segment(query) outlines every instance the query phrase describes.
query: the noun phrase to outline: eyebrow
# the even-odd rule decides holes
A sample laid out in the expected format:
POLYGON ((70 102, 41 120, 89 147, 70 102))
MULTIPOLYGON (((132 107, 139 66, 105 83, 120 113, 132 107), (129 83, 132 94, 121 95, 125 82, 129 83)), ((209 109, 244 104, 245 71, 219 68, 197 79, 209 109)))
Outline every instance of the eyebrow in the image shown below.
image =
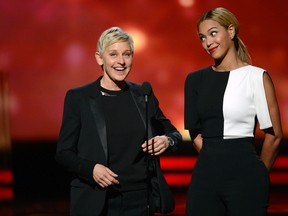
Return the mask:
MULTIPOLYGON (((209 28, 207 32, 209 32, 215 28, 216 30, 217 28, 218 27, 214 26, 210 28, 209 28)), ((203 33, 200 33, 198 34, 199 36, 204 35, 203 33)))
POLYGON ((215 28, 217 29, 217 27, 215 26, 210 28, 209 27, 208 32, 215 28))
MULTIPOLYGON (((112 50, 108 50, 106 51, 113 52, 119 52, 119 50, 113 49, 112 50)), ((131 52, 133 50, 130 49, 126 49, 128 50, 124 50, 123 52, 131 52)))

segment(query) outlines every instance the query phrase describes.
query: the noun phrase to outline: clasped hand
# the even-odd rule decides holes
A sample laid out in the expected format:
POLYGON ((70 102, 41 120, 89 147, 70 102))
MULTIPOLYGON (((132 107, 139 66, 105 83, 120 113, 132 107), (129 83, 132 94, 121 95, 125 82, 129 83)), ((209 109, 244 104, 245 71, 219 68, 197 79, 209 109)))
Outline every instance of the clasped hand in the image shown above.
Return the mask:
MULTIPOLYGON (((165 151, 169 146, 169 144, 168 137, 164 135, 160 136, 156 136, 148 140, 148 153, 152 155, 156 155, 156 156, 161 154, 165 152, 165 151), (154 148, 154 152, 153 150, 154 148)), ((142 148, 145 153, 147 150, 147 146, 145 141, 142 145, 142 148)))
MULTIPOLYGON (((103 188, 105 188, 111 185, 119 184, 119 182, 117 179, 118 175, 111 170, 107 167, 101 164, 97 164, 94 166, 93 173, 93 177, 96 183, 102 187, 103 188)), ((162 154, 169 146, 169 142, 167 136, 163 135, 161 136, 156 136, 148 141, 148 153, 156 156, 162 154)), ((145 141, 141 146, 144 152, 146 152, 147 150, 147 146, 145 141)))
POLYGON ((111 170, 107 167, 101 164, 97 164, 94 166, 93 173, 93 177, 96 183, 97 183, 103 188, 105 188, 111 185, 118 184, 119 184, 119 181, 117 179, 118 175, 111 170))

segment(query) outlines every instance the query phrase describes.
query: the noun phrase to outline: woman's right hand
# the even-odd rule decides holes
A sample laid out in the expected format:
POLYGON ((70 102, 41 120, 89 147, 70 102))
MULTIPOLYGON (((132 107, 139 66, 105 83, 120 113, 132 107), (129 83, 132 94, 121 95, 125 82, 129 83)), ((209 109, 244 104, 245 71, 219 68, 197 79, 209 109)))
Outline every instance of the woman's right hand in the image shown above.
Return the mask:
POLYGON ((116 178, 119 176, 116 174, 107 167, 103 165, 99 164, 97 164, 94 166, 93 173, 93 177, 96 183, 97 183, 103 188, 105 188, 111 185, 118 184, 119 184, 119 182, 116 178))

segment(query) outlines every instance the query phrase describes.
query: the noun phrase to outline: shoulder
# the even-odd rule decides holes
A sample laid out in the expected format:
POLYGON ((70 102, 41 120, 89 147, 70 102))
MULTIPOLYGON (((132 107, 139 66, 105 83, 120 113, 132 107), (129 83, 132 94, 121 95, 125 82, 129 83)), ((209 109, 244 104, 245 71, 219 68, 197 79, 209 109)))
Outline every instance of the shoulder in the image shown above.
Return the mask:
POLYGON ((74 91, 79 92, 84 91, 91 88, 94 84, 97 84, 95 83, 96 81, 82 85, 74 87, 68 90, 70 91, 74 91))
POLYGON ((83 97, 87 95, 94 95, 98 93, 96 92, 100 92, 100 79, 97 79, 97 80, 80 86, 74 87, 68 90, 66 93, 67 96, 79 97, 83 97))
POLYGON ((129 81, 126 81, 126 83, 129 89, 129 91, 139 96, 140 94, 141 96, 141 88, 142 84, 137 83, 129 81))
POLYGON ((211 70, 211 66, 207 67, 200 69, 196 71, 191 72, 187 75, 185 83, 186 81, 186 83, 189 82, 198 83, 203 75, 205 73, 209 72, 211 70))
POLYGON ((195 71, 189 73, 187 77, 192 76, 196 76, 207 72, 211 70, 211 66, 207 67, 205 67, 195 71))
POLYGON ((126 83, 128 86, 130 90, 139 90, 141 88, 142 84, 136 83, 137 82, 126 81, 126 83))
POLYGON ((265 71, 266 73, 266 70, 262 68, 250 65, 249 65, 244 69, 247 70, 251 75, 252 76, 257 76, 255 77, 259 76, 262 76, 265 71))
POLYGON ((266 70, 260 67, 255 66, 251 65, 248 65, 247 68, 252 71, 259 72, 261 72, 266 71, 266 70))
MULTIPOLYGON (((251 85, 254 86, 258 86, 262 88, 263 87, 264 79, 265 75, 268 75, 268 73, 265 69, 258 67, 250 65, 249 65, 242 70, 245 70, 249 78, 251 85)), ((256 87, 254 88, 258 89, 256 87)))
MULTIPOLYGON (((143 96, 143 90, 142 88, 143 84, 136 83, 134 82, 126 81, 127 84, 129 88, 129 90, 137 96, 143 96)), ((154 94, 152 85, 150 83, 151 91, 149 94, 151 96, 155 96, 154 94)))

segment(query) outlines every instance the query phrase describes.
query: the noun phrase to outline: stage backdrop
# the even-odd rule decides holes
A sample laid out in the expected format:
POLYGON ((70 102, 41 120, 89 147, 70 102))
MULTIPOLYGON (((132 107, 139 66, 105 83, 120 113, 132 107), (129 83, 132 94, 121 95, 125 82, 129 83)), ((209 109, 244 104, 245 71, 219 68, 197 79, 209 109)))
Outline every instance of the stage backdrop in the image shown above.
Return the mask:
POLYGON ((188 73, 214 63, 202 49, 201 44, 196 32, 196 23, 199 16, 205 11, 212 8, 221 6, 230 9, 238 18, 240 22, 240 31, 239 36, 246 44, 253 59, 253 64, 268 70, 274 81, 281 110, 284 131, 286 136, 288 132, 288 93, 287 54, 288 50, 286 9, 284 0, 243 0, 239 1, 219 0, 93 0, 57 0, 36 1, 9 0, 0 2, 0 71, 8 75, 10 111, 10 124, 12 140, 57 140, 61 122, 64 96, 68 89, 94 80, 102 73, 94 58, 96 43, 102 31, 113 26, 118 26, 131 33, 135 40, 136 46, 133 69, 130 75, 129 80, 141 83, 145 81, 150 81, 165 113, 187 139, 183 124, 184 98, 183 91, 184 81, 188 73))

